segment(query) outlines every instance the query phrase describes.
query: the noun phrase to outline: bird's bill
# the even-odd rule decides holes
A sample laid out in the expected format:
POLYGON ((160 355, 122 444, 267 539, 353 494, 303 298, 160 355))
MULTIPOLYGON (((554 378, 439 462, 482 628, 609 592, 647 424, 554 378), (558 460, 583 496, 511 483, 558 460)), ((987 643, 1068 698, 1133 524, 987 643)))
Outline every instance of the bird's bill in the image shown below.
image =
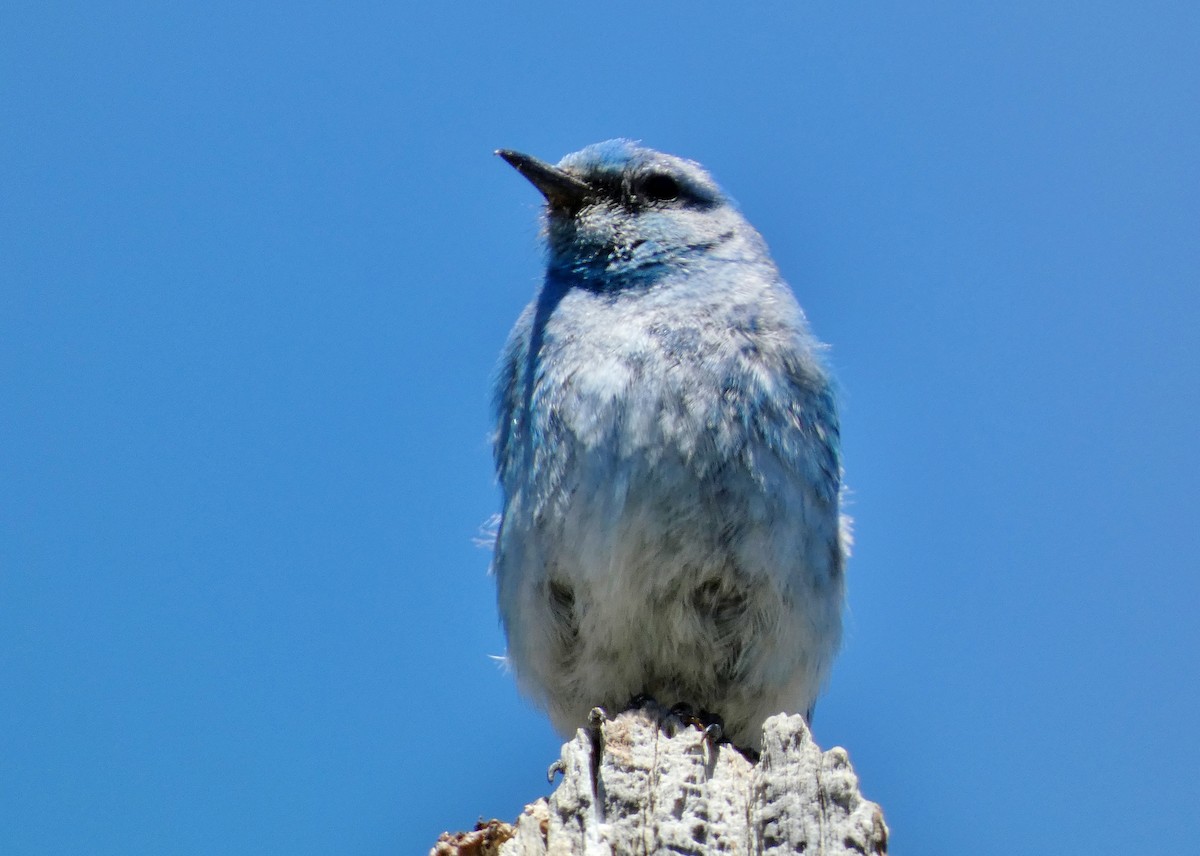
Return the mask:
POLYGON ((592 188, 587 183, 557 167, 532 156, 507 149, 498 149, 495 153, 511 165, 543 194, 549 204, 556 207, 576 207, 587 197, 593 194, 592 188))

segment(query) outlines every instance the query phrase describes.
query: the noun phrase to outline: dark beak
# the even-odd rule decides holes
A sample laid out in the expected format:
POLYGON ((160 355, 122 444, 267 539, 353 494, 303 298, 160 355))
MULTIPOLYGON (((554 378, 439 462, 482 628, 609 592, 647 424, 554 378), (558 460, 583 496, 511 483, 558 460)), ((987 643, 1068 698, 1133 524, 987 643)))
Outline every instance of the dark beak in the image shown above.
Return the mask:
POLYGON ((586 198, 593 195, 592 188, 585 182, 554 166, 529 155, 506 149, 498 149, 495 153, 511 165, 540 191, 552 207, 575 209, 579 208, 586 198))

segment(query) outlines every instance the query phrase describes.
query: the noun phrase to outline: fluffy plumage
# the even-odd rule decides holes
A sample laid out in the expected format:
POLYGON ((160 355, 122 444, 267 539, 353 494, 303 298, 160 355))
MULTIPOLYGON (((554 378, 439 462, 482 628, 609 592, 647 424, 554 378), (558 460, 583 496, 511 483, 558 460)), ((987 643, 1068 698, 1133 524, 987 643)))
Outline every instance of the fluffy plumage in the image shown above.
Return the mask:
POLYGON ((716 713, 735 744, 756 749, 763 719, 782 710, 809 714, 839 645, 847 537, 839 518, 841 468, 834 398, 818 344, 760 237, 700 165, 616 139, 569 155, 555 167, 514 152, 499 152, 546 195, 547 272, 540 293, 519 318, 504 349, 495 388, 495 460, 504 500, 493 565, 510 661, 522 689, 544 707, 560 732, 582 725, 594 705, 620 711, 637 694, 716 713))

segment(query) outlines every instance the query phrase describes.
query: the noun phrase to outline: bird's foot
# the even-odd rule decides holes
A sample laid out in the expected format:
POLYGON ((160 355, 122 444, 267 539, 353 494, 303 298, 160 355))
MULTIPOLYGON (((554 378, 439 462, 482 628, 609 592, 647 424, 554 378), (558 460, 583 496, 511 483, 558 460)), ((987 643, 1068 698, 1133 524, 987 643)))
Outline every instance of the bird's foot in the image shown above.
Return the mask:
POLYGON ((668 735, 673 737, 677 730, 678 726, 694 726, 703 732, 707 740, 713 744, 719 743, 724 735, 724 724, 722 719, 719 715, 703 710, 697 710, 687 703, 677 703, 670 710, 666 721, 672 725, 668 730, 668 735))
POLYGON ((631 697, 625 708, 626 710, 655 709, 662 707, 651 695, 644 693, 639 693, 631 697))

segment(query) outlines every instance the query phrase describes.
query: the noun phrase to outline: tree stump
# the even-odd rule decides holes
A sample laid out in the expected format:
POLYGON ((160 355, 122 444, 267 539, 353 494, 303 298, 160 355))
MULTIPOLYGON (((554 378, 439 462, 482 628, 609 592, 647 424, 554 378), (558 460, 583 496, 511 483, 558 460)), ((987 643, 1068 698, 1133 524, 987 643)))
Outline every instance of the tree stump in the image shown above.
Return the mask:
POLYGON ((594 727, 582 729, 563 747, 560 761, 552 769, 562 773, 563 779, 550 797, 531 802, 513 825, 494 820, 478 826, 474 832, 441 835, 430 856, 625 856, 629 854, 831 854, 886 854, 888 831, 879 806, 863 798, 845 750, 838 747, 822 753, 801 716, 775 715, 765 722, 761 757, 755 762, 729 744, 714 744, 701 730, 651 707, 626 711, 612 720, 600 718, 594 727))

